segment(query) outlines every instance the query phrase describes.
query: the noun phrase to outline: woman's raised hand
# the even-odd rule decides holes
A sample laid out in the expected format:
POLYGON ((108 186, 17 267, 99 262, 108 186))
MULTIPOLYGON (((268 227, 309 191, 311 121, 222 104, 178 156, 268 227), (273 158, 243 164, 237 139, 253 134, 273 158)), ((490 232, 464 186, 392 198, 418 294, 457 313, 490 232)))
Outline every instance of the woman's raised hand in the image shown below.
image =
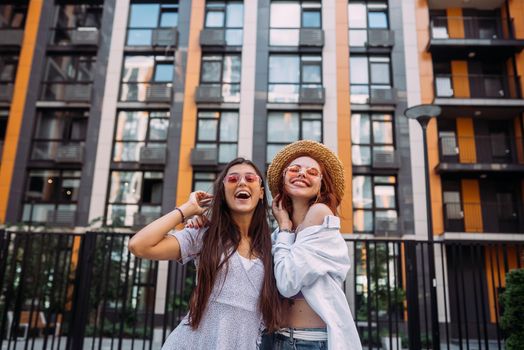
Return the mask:
POLYGON ((287 229, 291 230, 293 225, 291 220, 290 219, 289 214, 286 209, 284 209, 282 204, 281 195, 279 194, 273 199, 272 206, 272 211, 273 215, 277 221, 278 225, 280 229, 287 229))
POLYGON ((198 215, 202 215, 206 209, 210 206, 211 202, 213 199, 213 195, 210 194, 203 191, 196 191, 191 193, 189 197, 188 204, 193 208, 194 212, 193 212, 187 216, 198 215))

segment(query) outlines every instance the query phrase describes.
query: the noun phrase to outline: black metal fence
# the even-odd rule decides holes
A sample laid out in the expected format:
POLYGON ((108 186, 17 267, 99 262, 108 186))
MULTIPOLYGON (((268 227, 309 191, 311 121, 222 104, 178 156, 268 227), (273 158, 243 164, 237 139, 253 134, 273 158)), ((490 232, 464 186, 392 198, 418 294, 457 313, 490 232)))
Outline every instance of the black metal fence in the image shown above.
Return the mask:
MULTIPOLYGON (((0 349, 158 349, 170 332, 187 312, 187 302, 194 284, 194 268, 173 263, 136 259, 127 249, 129 234, 101 232, 89 232, 84 234, 37 232, 29 233, 0 231, 0 349)), ((347 238, 346 242, 354 264, 344 286, 364 347, 370 349, 504 349, 504 337, 498 325, 502 310, 498 301, 505 284, 505 275, 511 268, 523 268, 524 242, 436 242, 432 245, 424 241, 393 239, 361 239, 347 238), (434 282, 428 279, 428 250, 434 248, 437 271, 436 289, 438 298, 439 340, 432 339, 433 330, 429 292, 434 282)))

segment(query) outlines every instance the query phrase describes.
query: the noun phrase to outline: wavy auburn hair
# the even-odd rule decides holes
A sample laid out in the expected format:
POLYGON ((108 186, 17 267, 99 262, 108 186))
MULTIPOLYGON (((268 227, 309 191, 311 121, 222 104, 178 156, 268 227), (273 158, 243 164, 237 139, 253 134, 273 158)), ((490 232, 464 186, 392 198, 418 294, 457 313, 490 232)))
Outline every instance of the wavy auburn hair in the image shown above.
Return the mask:
MULTIPOLYGON (((210 296, 215 285, 219 271, 224 267, 227 274, 228 261, 237 249, 241 239, 239 229, 233 219, 225 198, 224 179, 230 168, 235 165, 244 164, 251 165, 261 180, 261 186, 265 191, 265 184, 262 174, 253 162, 242 158, 236 158, 226 165, 225 169, 220 173, 214 184, 214 198, 212 203, 208 230, 204 234, 202 248, 200 252, 197 273, 197 284, 191 296, 189 306, 189 324, 194 329, 198 328, 208 304, 210 296)), ((270 230, 268 220, 268 201, 265 194, 259 201, 252 216, 248 234, 251 240, 251 253, 262 260, 264 268, 264 274, 262 290, 259 299, 258 308, 262 315, 266 328, 270 331, 275 331, 279 329, 281 324, 281 301, 274 278, 270 230)))
MULTIPOLYGON (((306 156, 315 160, 319 164, 321 173, 322 175, 320 191, 319 195, 310 199, 309 206, 310 206, 316 203, 322 203, 327 205, 336 216, 337 214, 337 207, 340 205, 342 198, 336 194, 333 180, 329 172, 325 168, 322 162, 306 154, 304 155, 298 155, 286 164, 285 169, 294 161, 299 157, 306 156)), ((291 199, 285 188, 285 172, 280 175, 284 179, 278 183, 278 193, 281 194, 281 200, 284 208, 288 213, 291 219, 293 212, 293 207, 291 199)))

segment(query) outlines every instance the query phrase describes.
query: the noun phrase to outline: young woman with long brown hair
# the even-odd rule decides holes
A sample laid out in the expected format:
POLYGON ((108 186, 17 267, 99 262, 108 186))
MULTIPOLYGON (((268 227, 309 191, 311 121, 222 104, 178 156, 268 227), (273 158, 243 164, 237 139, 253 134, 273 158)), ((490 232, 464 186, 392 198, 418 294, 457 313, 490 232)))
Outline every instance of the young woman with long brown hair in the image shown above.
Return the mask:
POLYGON ((268 170, 268 184, 274 199, 272 205, 273 214, 278 223, 279 228, 273 233, 273 249, 275 276, 279 292, 289 300, 285 314, 284 327, 275 333, 273 348, 279 350, 324 349, 361 350, 361 343, 342 286, 350 266, 350 262, 347 245, 340 233, 340 220, 335 214, 344 194, 344 173, 342 164, 336 155, 324 145, 314 141, 302 140, 290 144, 277 153, 268 170))
POLYGON ((279 328, 280 301, 273 275, 271 244, 267 215, 268 206, 262 174, 251 161, 238 157, 229 163, 220 174, 214 184, 214 196, 200 191, 191 193, 188 201, 139 231, 129 242, 129 250, 138 257, 159 260, 177 260, 183 263, 194 260, 197 267, 197 282, 189 303, 189 313, 169 336, 162 349, 256 349, 262 328, 272 331, 279 328), (183 230, 172 232, 173 228, 185 221, 188 216, 202 215, 207 204, 210 205, 210 218, 206 227, 195 229, 186 226, 183 230))

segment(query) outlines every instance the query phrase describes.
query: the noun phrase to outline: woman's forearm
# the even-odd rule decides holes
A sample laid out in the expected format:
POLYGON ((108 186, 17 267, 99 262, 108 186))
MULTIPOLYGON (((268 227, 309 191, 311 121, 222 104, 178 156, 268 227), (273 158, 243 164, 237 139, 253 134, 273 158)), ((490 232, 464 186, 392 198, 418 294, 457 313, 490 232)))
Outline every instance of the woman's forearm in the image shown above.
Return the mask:
MULTIPOLYGON (((133 236, 129 242, 128 246, 130 251, 135 255, 139 257, 158 260, 167 259, 180 259, 180 247, 177 239, 166 237, 167 233, 183 222, 183 218, 179 210, 175 209, 156 220, 142 229, 133 236)), ((182 212, 185 218, 194 215, 196 210, 193 204, 188 202, 178 207, 182 212)))

